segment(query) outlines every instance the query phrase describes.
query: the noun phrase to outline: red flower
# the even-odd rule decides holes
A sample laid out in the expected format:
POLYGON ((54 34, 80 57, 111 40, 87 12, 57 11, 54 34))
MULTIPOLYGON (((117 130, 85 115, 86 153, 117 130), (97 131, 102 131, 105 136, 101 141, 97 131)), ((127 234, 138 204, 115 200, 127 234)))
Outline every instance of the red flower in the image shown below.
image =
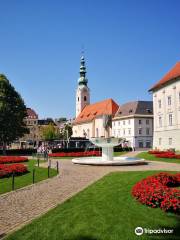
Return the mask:
POLYGON ((51 157, 68 157, 66 156, 73 157, 79 157, 94 156, 101 156, 101 152, 99 151, 86 151, 84 152, 74 152, 64 153, 66 152, 54 153, 48 155, 51 157))
POLYGON ((4 164, 0 164, 0 178, 12 176, 11 175, 14 173, 16 175, 20 175, 24 173, 27 173, 28 171, 27 167, 25 165, 17 163, 17 164, 6 165, 4 164))
POLYGON ((0 164, 13 163, 24 162, 28 161, 28 158, 27 157, 15 156, 0 156, 0 164))
POLYGON ((178 189, 171 188, 169 187, 179 186, 180 184, 180 175, 179 173, 174 175, 166 173, 159 173, 159 174, 152 176, 150 176, 140 181, 133 186, 132 190, 132 194, 137 200, 143 204, 145 204, 152 207, 159 207, 165 211, 171 211, 176 213, 180 213, 180 190, 178 189))

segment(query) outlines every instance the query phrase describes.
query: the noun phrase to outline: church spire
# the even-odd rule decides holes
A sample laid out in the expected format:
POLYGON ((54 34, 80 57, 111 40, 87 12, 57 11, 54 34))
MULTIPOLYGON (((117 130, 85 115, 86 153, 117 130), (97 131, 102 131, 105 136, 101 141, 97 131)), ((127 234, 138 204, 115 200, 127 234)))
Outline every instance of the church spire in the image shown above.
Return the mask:
POLYGON ((80 76, 78 80, 78 85, 83 85, 87 86, 87 83, 88 81, 86 77, 86 72, 85 59, 83 55, 81 56, 80 67, 80 73, 79 71, 80 75, 80 76))

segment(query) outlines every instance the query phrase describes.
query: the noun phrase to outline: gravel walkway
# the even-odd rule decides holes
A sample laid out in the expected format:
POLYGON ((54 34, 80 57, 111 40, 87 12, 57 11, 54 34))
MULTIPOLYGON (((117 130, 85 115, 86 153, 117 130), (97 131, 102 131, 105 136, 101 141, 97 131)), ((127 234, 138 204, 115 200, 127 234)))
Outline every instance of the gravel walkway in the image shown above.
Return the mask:
MULTIPOLYGON (((59 160, 60 166, 60 174, 58 176, 18 190, 1 195, 0 196, 0 237, 4 236, 9 232, 15 229, 20 227, 30 221, 46 212, 64 201, 94 182, 101 178, 105 175, 113 171, 135 171, 158 170, 180 171, 180 164, 149 161, 147 165, 127 166, 91 166, 75 165, 71 163, 71 160, 59 160)), ((138 152, 127 153, 128 156, 135 156, 138 152)), ((53 159, 52 161, 52 168, 53 166, 53 159)))

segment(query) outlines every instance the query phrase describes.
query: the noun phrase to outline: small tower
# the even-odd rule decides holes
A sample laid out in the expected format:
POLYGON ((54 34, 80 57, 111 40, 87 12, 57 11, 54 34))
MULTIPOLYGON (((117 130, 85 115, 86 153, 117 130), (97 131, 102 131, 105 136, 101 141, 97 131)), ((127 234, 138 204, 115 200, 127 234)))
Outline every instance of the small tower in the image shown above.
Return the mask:
POLYGON ((80 67, 80 76, 78 80, 78 87, 76 91, 76 118, 79 115, 85 106, 90 104, 90 90, 87 85, 88 81, 86 77, 86 72, 85 61, 84 56, 81 56, 80 67))

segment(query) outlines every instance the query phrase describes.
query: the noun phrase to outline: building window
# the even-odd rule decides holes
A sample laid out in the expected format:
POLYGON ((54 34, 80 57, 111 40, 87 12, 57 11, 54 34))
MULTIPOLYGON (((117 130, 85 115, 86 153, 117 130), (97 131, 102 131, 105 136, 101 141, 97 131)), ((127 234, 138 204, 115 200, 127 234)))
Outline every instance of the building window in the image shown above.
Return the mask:
POLYGON ((87 136, 89 139, 90 135, 90 133, 89 135, 90 131, 91 130, 87 129, 87 136))
POLYGON ((146 148, 151 148, 151 142, 150 141, 146 141, 146 148))
POLYGON ((140 127, 138 133, 139 131, 139 135, 143 134, 142 133, 142 129, 140 127))
POLYGON ((141 125, 142 124, 142 120, 140 118, 139 120, 139 125, 141 125))
POLYGON ((169 114, 169 126, 172 126, 172 114, 169 114))
POLYGON ((158 107, 161 108, 161 100, 158 100, 158 107))
POLYGON ((179 104, 180 102, 180 91, 179 93, 179 104))
POLYGON ((160 139, 159 137, 159 145, 161 145, 162 141, 161 137, 160 139))
POLYGON ((125 119, 123 122, 123 125, 125 125, 125 119))
POLYGON ((149 135, 150 133, 150 129, 148 128, 146 128, 146 135, 149 135))
POLYGON ((115 127, 115 123, 114 121, 114 125, 115 127))
POLYGON ((143 148, 143 141, 139 141, 138 144, 139 144, 139 148, 143 148))
POLYGON ((172 138, 169 138, 169 145, 172 145, 172 138))
POLYGON ((79 102, 79 98, 78 96, 78 100, 79 102))
POLYGON ((119 127, 120 125, 120 120, 118 123, 119 127))
POLYGON ((87 101, 87 97, 85 95, 84 97, 84 101, 87 101))
POLYGON ((115 138, 116 131, 114 129, 114 136, 115 138))
POLYGON ((149 119, 146 119, 146 125, 149 125, 149 119))
POLYGON ((130 136, 131 134, 131 129, 128 129, 128 132, 130 136))
POLYGON ((125 129, 123 129, 123 135, 125 135, 125 129))
POLYGON ((168 96, 168 104, 170 107, 171 103, 171 96, 168 96))
POLYGON ((130 122, 131 122, 129 118, 128 123, 130 126, 130 122))
POLYGON ((99 137, 99 130, 100 129, 96 128, 96 137, 99 137))
POLYGON ((120 137, 120 130, 118 130, 118 137, 120 137))
POLYGON ((159 116, 159 127, 162 127, 162 118, 163 117, 159 116))

